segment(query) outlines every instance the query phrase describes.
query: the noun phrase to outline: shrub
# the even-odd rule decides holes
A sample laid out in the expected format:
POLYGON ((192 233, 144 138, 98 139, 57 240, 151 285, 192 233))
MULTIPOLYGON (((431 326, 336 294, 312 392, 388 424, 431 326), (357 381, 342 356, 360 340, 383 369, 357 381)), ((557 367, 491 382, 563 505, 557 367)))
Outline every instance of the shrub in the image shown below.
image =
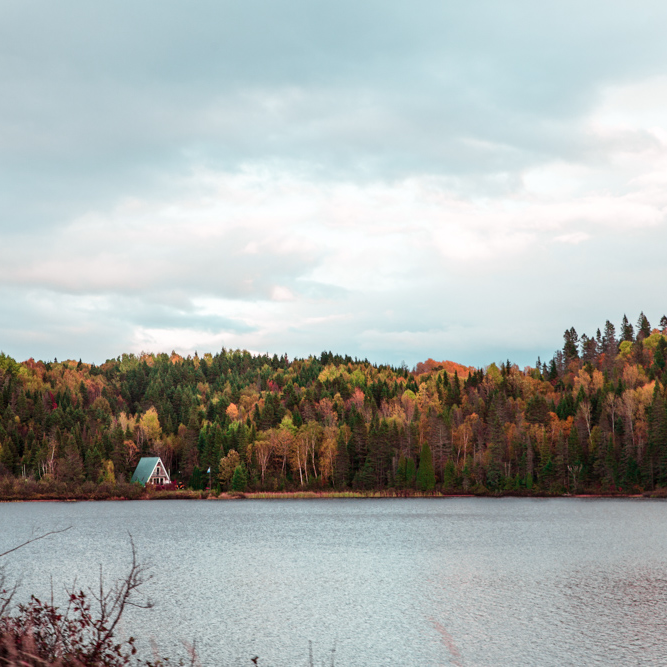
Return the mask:
MULTIPOLYGON (((10 612, 10 604, 17 587, 6 590, 4 573, 0 569, 0 667, 42 667, 49 665, 60 667, 126 667, 136 665, 158 667, 166 664, 161 660, 146 662, 136 658, 135 638, 119 641, 115 633, 122 616, 129 606, 149 608, 153 605, 138 595, 137 590, 148 578, 144 567, 138 563, 135 548, 132 542, 132 561, 129 574, 106 591, 100 574, 99 592, 88 595, 82 591, 69 592, 67 605, 63 610, 51 603, 45 603, 33 596, 27 604, 18 605, 15 611, 10 612)), ((190 665, 195 665, 196 657, 192 651, 190 665)), ((29 540, 26 544, 58 531, 29 540)))

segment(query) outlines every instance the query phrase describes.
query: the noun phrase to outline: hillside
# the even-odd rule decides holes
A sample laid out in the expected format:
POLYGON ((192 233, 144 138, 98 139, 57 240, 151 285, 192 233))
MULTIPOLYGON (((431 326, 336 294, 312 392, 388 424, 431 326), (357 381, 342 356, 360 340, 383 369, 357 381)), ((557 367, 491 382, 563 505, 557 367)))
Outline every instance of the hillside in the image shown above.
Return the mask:
POLYGON ((214 488, 239 490, 410 489, 425 491, 551 493, 617 491, 629 493, 667 487, 667 430, 666 387, 667 317, 653 330, 643 314, 635 329, 624 319, 618 334, 610 322, 594 336, 578 336, 573 328, 564 333, 564 346, 546 363, 522 370, 509 362, 480 369, 428 359, 410 371, 324 352, 320 356, 294 360, 233 350, 184 358, 174 354, 123 355, 98 366, 79 361, 21 362, 0 354, 0 495, 11 495, 21 483, 38 492, 48 489, 110 489, 129 480, 140 456, 159 454, 177 482, 199 489, 212 480, 214 488))

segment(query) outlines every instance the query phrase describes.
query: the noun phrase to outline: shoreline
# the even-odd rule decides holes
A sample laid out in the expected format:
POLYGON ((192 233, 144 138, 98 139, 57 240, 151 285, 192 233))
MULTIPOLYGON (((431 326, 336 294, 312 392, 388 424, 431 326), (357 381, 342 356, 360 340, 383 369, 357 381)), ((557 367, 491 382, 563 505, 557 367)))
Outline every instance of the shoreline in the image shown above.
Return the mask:
POLYGON ((490 498, 501 499, 505 498, 574 499, 635 499, 658 500, 667 499, 667 493, 663 488, 652 492, 636 493, 604 492, 569 494, 551 494, 547 492, 530 494, 512 492, 490 493, 437 493, 425 494, 421 493, 340 491, 320 492, 315 491, 222 493, 218 495, 204 491, 199 492, 191 491, 149 492, 136 497, 119 496, 99 497, 79 497, 75 494, 71 497, 50 497, 0 498, 0 503, 79 502, 122 501, 196 500, 223 501, 248 500, 309 500, 332 499, 423 499, 434 498, 445 499, 468 498, 490 498))

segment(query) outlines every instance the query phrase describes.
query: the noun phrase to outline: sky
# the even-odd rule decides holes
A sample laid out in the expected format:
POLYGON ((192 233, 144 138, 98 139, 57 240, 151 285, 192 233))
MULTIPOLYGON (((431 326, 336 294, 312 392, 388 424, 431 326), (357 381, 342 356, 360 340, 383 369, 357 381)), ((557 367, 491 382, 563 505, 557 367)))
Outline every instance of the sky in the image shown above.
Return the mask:
POLYGON ((667 309, 667 39, 667 2, 589 1, 542 3, 532 1, 364 0, 173 1, 0 0, 0 349, 18 359, 73 358, 98 363, 126 352, 215 352, 224 347, 302 357, 328 350, 381 363, 413 365, 429 357, 482 367, 508 358, 522 366, 551 356, 569 327, 590 335, 608 319, 618 326, 625 313, 633 324, 643 310, 654 327, 667 309))

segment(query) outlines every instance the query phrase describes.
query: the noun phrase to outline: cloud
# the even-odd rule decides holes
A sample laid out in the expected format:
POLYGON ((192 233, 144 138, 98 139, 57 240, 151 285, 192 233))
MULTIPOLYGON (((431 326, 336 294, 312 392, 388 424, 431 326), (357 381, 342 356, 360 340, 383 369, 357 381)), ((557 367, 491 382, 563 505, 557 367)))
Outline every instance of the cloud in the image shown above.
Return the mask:
POLYGON ((589 331, 620 308, 660 313, 667 202, 667 82, 661 70, 667 51, 661 28, 667 18, 665 3, 651 3, 638 12, 630 2, 541 5, 522 0, 460 4, 421 0, 409 5, 371 0, 317 6, 302 0, 240 3, 203 1, 192 7, 166 1, 160 11, 123 0, 102 7, 75 0, 54 5, 31 1, 6 5, 0 30, 0 181, 0 291, 6 316, 0 326, 0 343, 20 356, 89 353, 93 359, 148 347, 185 351, 223 344, 302 355, 325 348, 397 362, 438 355, 481 365, 503 350, 516 351, 526 364, 558 343, 553 333, 578 322, 589 331))
POLYGON ((564 243, 576 245, 585 241, 591 238, 590 235, 585 232, 570 232, 572 233, 565 234, 555 237, 555 240, 564 243))
MULTIPOLYGON (((624 193, 592 192, 586 182, 554 191, 520 186, 512 196, 476 200, 452 191, 446 178, 416 176, 392 183, 318 182, 294 173, 247 166, 241 174, 198 170, 176 185, 170 198, 123 201, 111 211, 90 213, 45 235, 37 242, 26 235, 23 243, 0 251, 0 283, 7 288, 60 294, 59 300, 76 305, 81 320, 113 319, 132 348, 164 346, 191 352, 210 344, 304 353, 322 347, 355 350, 367 356, 374 349, 395 361, 410 358, 410 343, 432 357, 429 348, 438 340, 465 357, 476 344, 490 348, 485 325, 462 325, 476 310, 495 311, 487 301, 500 285, 506 290, 492 298, 531 301, 553 289, 547 268, 562 260, 544 250, 554 239, 561 246, 579 247, 585 240, 620 242, 628 231, 659 229, 664 234, 662 207, 655 201, 654 183, 635 177, 624 193), (466 345, 455 342, 461 335, 466 345), (391 345, 403 347, 392 353, 391 345)), ((604 176, 592 168, 583 172, 575 165, 572 170, 595 182, 604 176)), ((503 337, 506 348, 517 349, 514 333, 503 337)), ((595 246, 586 261, 600 269, 595 246)))

